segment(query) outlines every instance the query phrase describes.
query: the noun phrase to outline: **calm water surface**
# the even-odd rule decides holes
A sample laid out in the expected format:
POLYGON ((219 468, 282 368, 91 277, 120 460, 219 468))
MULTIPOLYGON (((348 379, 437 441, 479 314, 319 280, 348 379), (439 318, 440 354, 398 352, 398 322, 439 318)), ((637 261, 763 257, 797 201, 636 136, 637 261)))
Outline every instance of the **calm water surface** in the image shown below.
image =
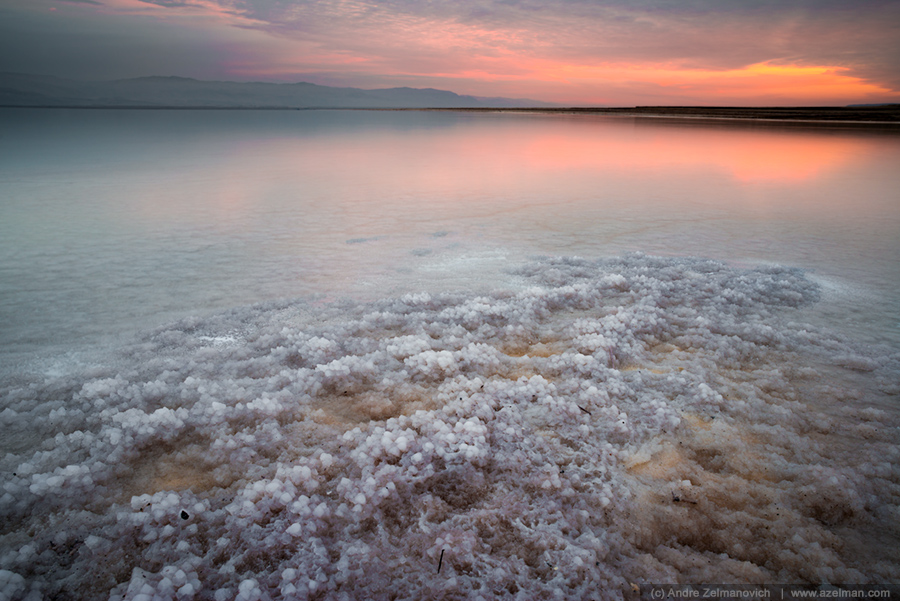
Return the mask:
POLYGON ((430 112, 301 111, 92 111, 3 109, 0 113, 0 356, 3 374, 29 369, 58 370, 91 348, 102 347, 129 333, 189 315, 203 315, 239 305, 289 297, 374 298, 420 290, 485 289, 519 285, 508 269, 535 255, 576 255, 593 258, 630 251, 715 258, 741 265, 776 263, 808 268, 826 293, 817 313, 821 320, 874 341, 900 344, 900 149, 900 133, 870 130, 600 117, 430 112))

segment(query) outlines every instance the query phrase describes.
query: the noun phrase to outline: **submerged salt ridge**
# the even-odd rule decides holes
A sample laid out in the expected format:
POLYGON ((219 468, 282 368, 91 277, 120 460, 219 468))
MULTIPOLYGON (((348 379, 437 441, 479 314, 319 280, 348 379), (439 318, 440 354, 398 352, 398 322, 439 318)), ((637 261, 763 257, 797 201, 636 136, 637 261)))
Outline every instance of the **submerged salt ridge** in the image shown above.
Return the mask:
POLYGON ((897 400, 900 356, 894 348, 861 348, 846 339, 802 325, 802 311, 818 298, 818 288, 797 271, 777 267, 740 271, 712 261, 631 256, 608 260, 544 259, 520 268, 531 287, 484 296, 416 294, 375 303, 312 307, 299 303, 247 308, 162 329, 121 352, 109 367, 51 382, 7 388, 1 416, 4 431, 35 431, 43 443, 9 439, 3 464, 0 596, 11 599, 66 594, 78 598, 147 599, 331 599, 624 598, 635 582, 718 582, 886 583, 900 580, 897 552, 900 494, 897 400))

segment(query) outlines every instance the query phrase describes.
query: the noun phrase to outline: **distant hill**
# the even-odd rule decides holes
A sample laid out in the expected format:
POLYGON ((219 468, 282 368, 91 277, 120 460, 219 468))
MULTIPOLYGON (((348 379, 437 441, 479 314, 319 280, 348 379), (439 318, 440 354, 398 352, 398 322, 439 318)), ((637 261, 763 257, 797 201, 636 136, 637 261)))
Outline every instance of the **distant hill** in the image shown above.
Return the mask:
POLYGON ((488 98, 459 95, 449 91, 406 87, 368 90, 356 88, 332 87, 306 83, 281 84, 254 82, 205 81, 179 77, 151 77, 95 82, 78 81, 48 76, 0 72, 0 106, 84 107, 217 108, 495 108, 551 107, 556 105, 526 99, 488 98))

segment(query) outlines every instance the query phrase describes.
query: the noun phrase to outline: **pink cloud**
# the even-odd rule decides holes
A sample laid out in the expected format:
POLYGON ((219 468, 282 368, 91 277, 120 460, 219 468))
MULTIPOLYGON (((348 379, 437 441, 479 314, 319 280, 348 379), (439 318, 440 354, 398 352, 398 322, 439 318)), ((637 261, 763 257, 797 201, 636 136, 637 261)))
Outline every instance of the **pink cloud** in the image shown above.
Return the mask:
MULTIPOLYGON (((344 85, 438 87, 465 94, 519 96, 571 104, 831 104, 900 101, 900 68, 895 59, 900 46, 893 24, 900 22, 900 3, 877 0, 838 0, 802 10, 788 2, 763 9, 735 0, 699 0, 682 4, 652 0, 590 2, 477 0, 464 3, 432 3, 407 0, 310 0, 290 2, 270 0, 102 0, 57 1, 85 14, 105 15, 125 32, 131 22, 166 39, 172 31, 189 32, 198 48, 215 48, 218 53, 216 75, 240 79, 307 80, 344 85)), ((171 65, 161 58, 153 71, 202 77, 207 66, 192 66, 193 53, 187 52, 183 64, 171 65)), ((135 64, 153 63, 153 56, 142 57, 135 64)))

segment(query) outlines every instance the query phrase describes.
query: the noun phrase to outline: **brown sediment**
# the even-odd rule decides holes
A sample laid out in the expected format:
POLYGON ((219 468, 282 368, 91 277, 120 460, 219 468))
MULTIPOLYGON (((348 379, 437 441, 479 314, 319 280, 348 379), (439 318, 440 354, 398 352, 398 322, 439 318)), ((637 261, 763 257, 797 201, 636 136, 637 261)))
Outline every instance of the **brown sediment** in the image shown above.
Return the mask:
POLYGON ((684 546, 718 556, 719 569, 753 580, 766 577, 757 568, 746 573, 751 564, 782 570, 784 559, 776 552, 787 536, 804 529, 831 554, 839 554, 840 540, 820 525, 810 524, 804 517, 802 508, 785 503, 789 495, 768 471, 763 441, 746 427, 691 414, 682 414, 683 430, 679 436, 657 442, 625 462, 630 475, 641 522, 633 534, 636 546, 647 550, 659 560, 665 562, 667 552, 684 546), (727 525, 740 526, 747 536, 735 537, 723 534, 727 525), (759 541, 751 545, 746 541, 759 541))
POLYGON ((339 427, 352 428, 359 424, 387 419, 413 413, 418 410, 431 410, 437 408, 436 391, 417 385, 410 385, 387 390, 342 391, 317 397, 312 406, 310 417, 318 423, 339 427))
POLYGON ((507 356, 517 358, 526 356, 531 357, 539 357, 546 358, 563 352, 554 342, 546 343, 540 342, 532 345, 518 345, 499 348, 498 350, 507 356))
POLYGON ((228 485, 231 482, 220 482, 212 466, 203 461, 203 451, 192 445, 180 451, 152 452, 145 453, 134 465, 132 473, 119 485, 122 491, 121 500, 128 501, 133 496, 144 494, 152 494, 162 491, 179 491, 192 490, 195 494, 228 485))

